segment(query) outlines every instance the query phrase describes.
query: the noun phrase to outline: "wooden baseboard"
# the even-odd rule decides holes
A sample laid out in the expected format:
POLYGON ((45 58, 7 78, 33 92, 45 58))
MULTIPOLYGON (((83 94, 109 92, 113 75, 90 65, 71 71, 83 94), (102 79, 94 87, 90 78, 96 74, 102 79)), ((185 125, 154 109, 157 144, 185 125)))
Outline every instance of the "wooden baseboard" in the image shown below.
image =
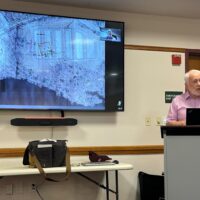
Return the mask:
MULTIPOLYGON (((162 154, 163 152, 163 145, 143 145, 139 146, 97 146, 77 147, 70 147, 69 150, 71 155, 88 155, 88 151, 93 151, 100 154, 117 155, 124 155, 151 154, 162 154)), ((11 157, 22 157, 24 153, 25 149, 26 148, 0 148, 0 158, 11 157)))

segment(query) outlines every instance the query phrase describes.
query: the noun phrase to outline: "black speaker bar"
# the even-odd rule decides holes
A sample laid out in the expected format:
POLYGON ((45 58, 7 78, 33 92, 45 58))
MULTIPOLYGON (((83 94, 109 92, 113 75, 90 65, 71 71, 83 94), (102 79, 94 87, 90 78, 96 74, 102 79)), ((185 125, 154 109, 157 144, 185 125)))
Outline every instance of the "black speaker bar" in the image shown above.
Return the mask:
POLYGON ((77 119, 71 118, 13 118, 15 119, 11 119, 10 124, 16 126, 73 126, 77 125, 78 122, 77 119))

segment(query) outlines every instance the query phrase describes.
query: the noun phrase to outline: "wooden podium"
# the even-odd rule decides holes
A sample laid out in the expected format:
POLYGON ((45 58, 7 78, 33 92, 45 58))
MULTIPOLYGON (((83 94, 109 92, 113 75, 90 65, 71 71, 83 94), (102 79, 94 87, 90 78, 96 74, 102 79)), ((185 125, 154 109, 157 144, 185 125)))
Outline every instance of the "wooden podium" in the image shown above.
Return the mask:
POLYGON ((165 184, 165 200, 200 200, 200 126, 161 126, 161 135, 164 139, 164 162, 165 184))

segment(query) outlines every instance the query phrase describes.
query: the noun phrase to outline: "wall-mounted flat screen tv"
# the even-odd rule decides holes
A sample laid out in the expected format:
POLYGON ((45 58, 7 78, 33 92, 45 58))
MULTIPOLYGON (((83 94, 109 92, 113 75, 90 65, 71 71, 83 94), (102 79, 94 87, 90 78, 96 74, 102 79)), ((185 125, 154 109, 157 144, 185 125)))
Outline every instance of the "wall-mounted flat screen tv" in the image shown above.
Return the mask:
POLYGON ((19 12, 0 10, 0 109, 42 110, 58 110, 81 111, 124 111, 124 23, 120 22, 57 16, 19 12))

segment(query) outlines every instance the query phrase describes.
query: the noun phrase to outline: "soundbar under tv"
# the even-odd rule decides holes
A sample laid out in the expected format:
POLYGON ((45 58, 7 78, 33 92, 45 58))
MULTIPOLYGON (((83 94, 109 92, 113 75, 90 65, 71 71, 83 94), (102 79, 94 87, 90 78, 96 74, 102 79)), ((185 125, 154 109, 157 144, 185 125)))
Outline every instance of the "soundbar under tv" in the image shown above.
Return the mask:
POLYGON ((77 119, 71 118, 15 118, 10 121, 11 125, 18 126, 73 126, 77 125, 78 122, 77 119))

